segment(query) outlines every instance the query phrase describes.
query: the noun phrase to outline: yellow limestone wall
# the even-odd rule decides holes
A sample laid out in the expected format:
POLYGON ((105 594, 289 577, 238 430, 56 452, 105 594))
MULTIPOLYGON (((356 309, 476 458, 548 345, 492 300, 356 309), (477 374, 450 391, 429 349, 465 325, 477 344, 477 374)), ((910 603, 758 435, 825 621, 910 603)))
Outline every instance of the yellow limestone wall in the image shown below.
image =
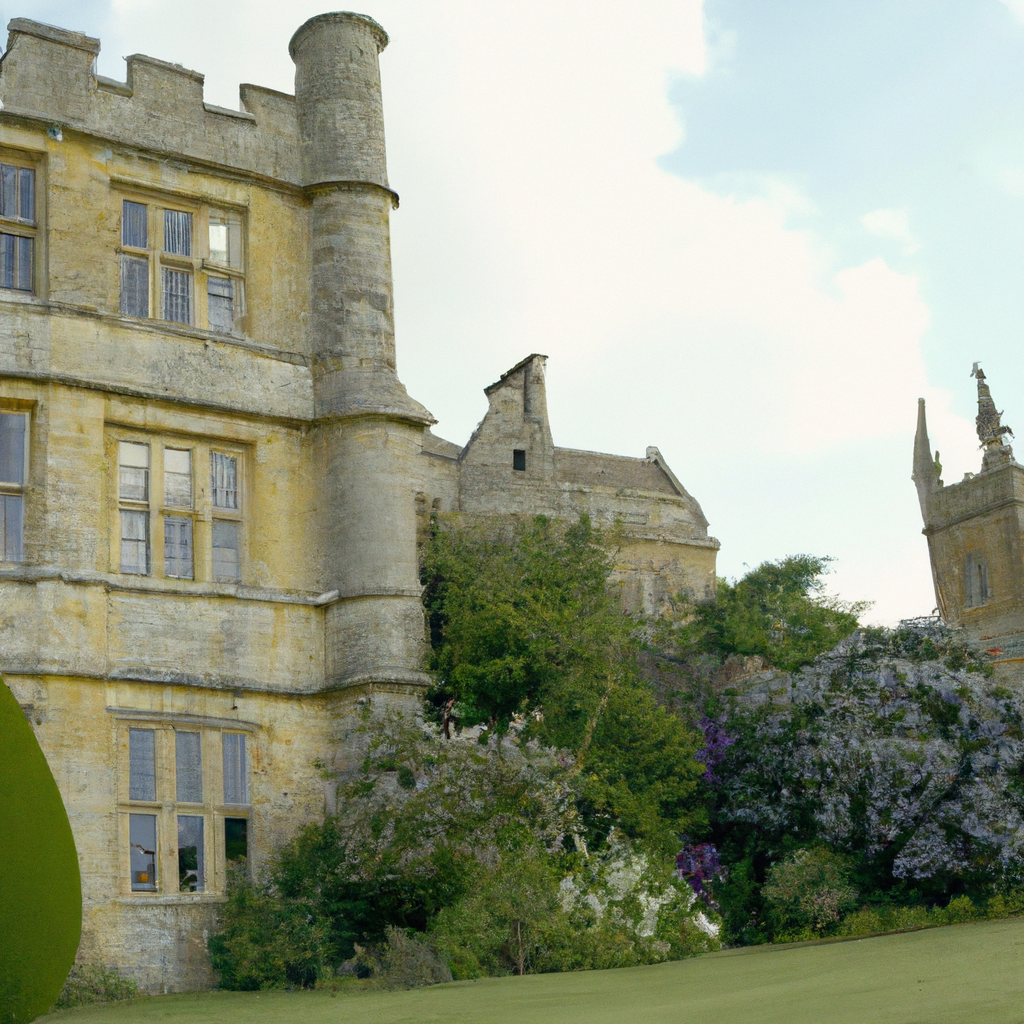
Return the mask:
POLYGON ((650 450, 646 459, 622 460, 552 448, 540 396, 517 377, 500 398, 519 418, 510 430, 491 425, 463 452, 425 432, 432 416, 406 394, 396 375, 388 219, 398 200, 387 180, 377 56, 388 40, 380 26, 360 15, 330 14, 307 21, 292 41, 297 96, 243 85, 240 112, 205 105, 198 73, 140 55, 129 57, 125 83, 95 76, 96 39, 15 18, 0 73, 0 162, 35 169, 36 223, 10 226, 0 215, 0 232, 30 233, 35 247, 32 291, 0 290, 0 412, 30 416, 23 560, 0 563, 0 670, 32 722, 64 796, 81 859, 85 914, 80 960, 119 967, 151 991, 192 989, 212 983, 205 942, 225 895, 224 818, 249 819, 249 871, 257 876, 280 841, 332 806, 333 790, 314 761, 342 771, 358 758, 358 709, 414 708, 423 686, 424 629, 417 564, 417 509, 486 515, 591 513, 604 526, 627 524, 617 575, 630 605, 656 608, 674 589, 713 590, 715 550, 699 507, 650 450), (194 213, 193 324, 162 321, 155 275, 148 319, 119 312, 123 200, 194 213), (244 309, 231 335, 208 329, 206 219, 211 209, 226 209, 242 220, 244 309), (150 574, 121 573, 118 456, 120 441, 150 445, 150 574), (162 464, 165 446, 193 452, 194 580, 167 577, 163 546, 165 508, 162 464), (214 450, 235 454, 239 466, 240 580, 214 580, 210 459, 214 450), (131 891, 127 816, 134 811, 158 816, 158 890, 131 891), (178 892, 176 815, 205 817, 206 891, 178 892), (157 800, 133 801, 129 794, 128 739, 132 727, 156 734, 157 800), (175 731, 202 734, 203 806, 177 804, 175 731), (251 802, 225 805, 221 755, 224 733, 245 734, 251 802), (508 459, 529 433, 530 473, 512 478, 508 459))

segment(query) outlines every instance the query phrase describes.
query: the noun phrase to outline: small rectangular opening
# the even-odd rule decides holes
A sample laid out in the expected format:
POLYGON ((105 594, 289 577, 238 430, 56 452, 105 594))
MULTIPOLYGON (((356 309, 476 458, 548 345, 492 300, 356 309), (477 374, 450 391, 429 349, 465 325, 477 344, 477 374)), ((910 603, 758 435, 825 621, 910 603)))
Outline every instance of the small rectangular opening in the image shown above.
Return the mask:
POLYGON ((517 450, 513 450, 513 471, 526 471, 526 454, 525 450, 517 450))
POLYGON ((225 817, 224 821, 225 835, 225 858, 228 865, 244 866, 247 861, 248 851, 248 820, 244 818, 225 817))

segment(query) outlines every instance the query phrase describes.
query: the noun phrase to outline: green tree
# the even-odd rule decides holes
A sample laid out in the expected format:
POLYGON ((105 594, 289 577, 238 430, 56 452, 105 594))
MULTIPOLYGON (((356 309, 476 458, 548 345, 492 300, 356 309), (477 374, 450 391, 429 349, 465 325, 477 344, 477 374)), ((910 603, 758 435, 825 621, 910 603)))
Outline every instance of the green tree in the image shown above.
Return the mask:
POLYGON ((465 530, 436 530, 424 564, 425 597, 431 634, 430 664, 436 682, 427 695, 428 708, 445 731, 481 724, 500 735, 518 721, 525 737, 572 753, 582 780, 581 808, 588 843, 602 840, 616 826, 632 839, 654 844, 662 852, 675 852, 679 833, 700 825, 695 796, 703 768, 695 756, 704 744, 700 733, 659 705, 640 671, 640 657, 646 642, 643 622, 623 612, 607 582, 613 565, 606 540, 584 516, 571 526, 538 517, 501 537, 465 530))
POLYGON ((686 605, 685 612, 693 617, 685 632, 691 643, 699 649, 722 654, 759 655, 778 668, 791 671, 811 662, 857 629, 859 616, 869 607, 869 602, 847 602, 825 594, 825 577, 831 558, 808 555, 793 555, 775 562, 765 562, 734 583, 719 578, 716 604, 686 605))

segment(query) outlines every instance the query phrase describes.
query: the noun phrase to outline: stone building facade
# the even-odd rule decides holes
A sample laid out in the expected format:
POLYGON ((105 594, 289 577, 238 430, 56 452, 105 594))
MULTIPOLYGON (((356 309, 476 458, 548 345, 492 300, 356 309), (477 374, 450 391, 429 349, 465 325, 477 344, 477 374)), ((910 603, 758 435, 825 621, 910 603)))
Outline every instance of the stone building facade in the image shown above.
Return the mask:
POLYGON ((205 104, 201 74, 142 55, 128 57, 125 83, 96 75, 97 39, 21 19, 12 20, 0 80, 0 669, 30 718, 65 799, 80 854, 85 911, 82 959, 120 967, 150 990, 197 988, 211 981, 205 945, 233 860, 258 873, 277 841, 330 806, 332 793, 311 765, 316 758, 344 768, 359 703, 413 705, 427 682, 417 548, 423 517, 435 511, 456 523, 542 513, 621 524, 617 574, 627 604, 656 611, 674 591, 712 594, 716 548, 703 514, 653 447, 636 460, 555 448, 548 429, 542 356, 530 356, 488 389, 489 412, 464 449, 431 434, 432 416, 405 391, 396 374, 388 218, 399 202, 387 179, 378 59, 388 37, 364 15, 337 13, 311 19, 291 38, 295 95, 243 84, 238 112, 205 104))
POLYGON ((964 630, 969 640, 987 651, 1002 679, 1019 679, 1024 673, 1024 467, 1017 463, 1005 435, 1013 433, 1001 421, 983 371, 976 364, 972 375, 977 378, 978 398, 977 432, 983 455, 979 473, 967 473, 959 483, 944 485, 937 451, 933 457, 927 429, 924 399, 920 399, 914 451, 914 480, 918 493, 930 557, 937 607, 945 623, 964 630))

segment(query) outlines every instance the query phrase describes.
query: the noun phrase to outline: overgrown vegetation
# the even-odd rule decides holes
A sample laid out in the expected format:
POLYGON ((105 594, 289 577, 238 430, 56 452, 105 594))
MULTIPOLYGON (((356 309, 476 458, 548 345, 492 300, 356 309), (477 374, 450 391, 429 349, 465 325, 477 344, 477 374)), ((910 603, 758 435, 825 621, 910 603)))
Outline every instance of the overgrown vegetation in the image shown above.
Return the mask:
POLYGON ((733 655, 760 656, 768 664, 785 671, 795 670, 829 650, 857 628, 859 616, 870 606, 867 602, 846 602, 827 594, 824 577, 831 559, 797 554, 777 562, 767 562, 749 572, 737 582, 718 579, 717 602, 691 605, 674 624, 683 623, 685 639, 691 648, 718 657, 733 655))
POLYGON ((95 964, 74 964, 71 969, 53 1009, 63 1009, 99 1003, 121 1001, 131 999, 138 995, 138 986, 133 980, 122 975, 118 970, 95 964))
POLYGON ((618 831, 597 850, 587 850, 579 798, 581 776, 573 759, 520 737, 492 735, 483 745, 473 740, 444 740, 433 730, 391 716, 366 723, 367 754, 359 773, 341 787, 339 813, 306 827, 280 853, 269 878, 255 883, 236 875, 230 888, 223 932, 210 941, 211 957, 225 987, 247 989, 310 985, 327 976, 370 970, 389 986, 409 977, 442 979, 441 963, 455 978, 649 963, 717 947, 713 925, 699 913, 690 888, 674 877, 665 859, 649 858, 618 831))
POLYGON ((893 930, 1020 912, 1024 833, 1024 708, 1016 695, 994 686, 985 662, 940 625, 926 620, 897 630, 857 629, 865 605, 832 599, 823 587, 829 559, 801 555, 757 567, 736 583, 720 581, 717 605, 678 603, 673 613, 649 622, 624 613, 607 585, 612 563, 606 542, 585 518, 568 527, 539 517, 502 537, 466 530, 436 530, 423 567, 434 681, 419 721, 368 713, 363 725, 365 756, 357 772, 336 778, 318 766, 338 794, 338 810, 285 842, 264 879, 233 878, 221 933, 209 941, 222 986, 245 989, 308 986, 368 975, 380 987, 406 987, 460 978, 646 964, 736 944, 893 930))

